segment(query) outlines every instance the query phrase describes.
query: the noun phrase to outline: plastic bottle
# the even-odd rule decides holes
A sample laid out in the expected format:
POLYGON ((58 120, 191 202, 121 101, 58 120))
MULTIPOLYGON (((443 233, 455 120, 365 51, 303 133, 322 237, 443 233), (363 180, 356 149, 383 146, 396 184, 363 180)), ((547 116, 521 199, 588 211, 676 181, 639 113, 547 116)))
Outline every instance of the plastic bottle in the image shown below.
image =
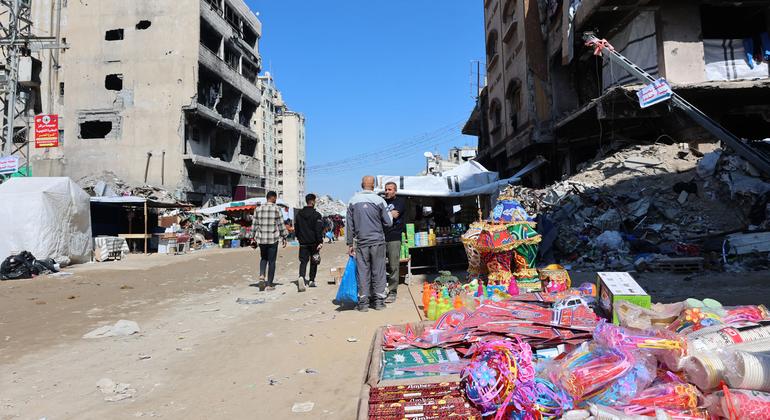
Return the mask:
POLYGON ((429 320, 436 320, 438 317, 438 304, 439 304, 436 296, 432 294, 428 307, 428 313, 427 315, 429 320))
POLYGON ((440 303, 438 313, 439 311, 439 316, 440 316, 446 313, 452 309, 452 307, 448 298, 443 298, 440 303))
POLYGON ((463 309, 464 305, 464 304, 459 294, 455 296, 453 306, 455 310, 459 310, 463 309))
POLYGON ((430 284, 426 283, 424 283, 423 288, 422 300, 424 312, 427 317, 428 314, 428 310, 431 298, 432 293, 430 284))

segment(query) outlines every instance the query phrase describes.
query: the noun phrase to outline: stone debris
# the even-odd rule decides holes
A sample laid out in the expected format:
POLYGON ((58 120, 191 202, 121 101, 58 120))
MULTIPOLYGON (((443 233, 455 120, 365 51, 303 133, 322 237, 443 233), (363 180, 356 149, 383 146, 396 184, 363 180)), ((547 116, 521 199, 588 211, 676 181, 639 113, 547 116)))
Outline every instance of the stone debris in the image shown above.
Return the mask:
POLYGON ((316 210, 324 217, 335 215, 346 216, 347 207, 345 203, 340 200, 336 200, 327 194, 323 196, 317 197, 316 204, 316 210))
MULTIPOLYGON (((770 183, 742 158, 719 149, 703 154, 674 143, 631 146, 582 165, 579 172, 546 188, 532 189, 520 186, 509 187, 510 191, 530 214, 538 215, 538 229, 544 236, 540 252, 542 261, 566 264, 573 268, 635 270, 635 262, 644 262, 647 268, 661 266, 649 263, 658 258, 666 258, 666 267, 675 267, 677 258, 687 259, 691 263, 694 257, 703 258, 705 268, 720 269, 735 256, 726 240, 729 234, 748 230, 757 231, 770 230, 770 183)), ((753 261, 752 267, 759 270, 770 264, 770 260, 765 258, 753 261)))
POLYGON ((295 413, 304 413, 312 411, 314 407, 314 402, 307 401, 309 402, 298 402, 293 404, 292 408, 292 412, 295 413))
POLYGON ((86 339, 99 338, 118 336, 127 336, 142 332, 139 326, 136 322, 127 320, 120 320, 113 325, 108 325, 97 328, 84 335, 82 338, 86 339))
POLYGON ((116 383, 108 378, 101 378, 96 384, 97 389, 104 395, 104 400, 108 402, 115 402, 132 398, 136 394, 136 390, 132 388, 130 384, 120 383, 116 383))
POLYGON ((129 184, 110 171, 104 171, 99 174, 91 174, 77 180, 77 183, 87 192, 92 196, 101 197, 131 196, 142 197, 155 201, 167 203, 184 204, 180 202, 175 194, 164 189, 147 184, 139 186, 129 184))

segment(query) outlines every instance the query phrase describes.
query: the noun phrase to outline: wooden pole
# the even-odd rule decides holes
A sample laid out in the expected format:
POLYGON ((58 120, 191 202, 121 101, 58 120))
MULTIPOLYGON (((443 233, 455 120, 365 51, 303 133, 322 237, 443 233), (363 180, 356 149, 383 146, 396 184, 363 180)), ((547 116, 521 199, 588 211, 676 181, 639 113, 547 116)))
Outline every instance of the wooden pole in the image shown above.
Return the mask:
POLYGON ((148 241, 147 236, 148 230, 148 211, 147 202, 145 199, 144 204, 144 253, 147 254, 148 252, 148 241))

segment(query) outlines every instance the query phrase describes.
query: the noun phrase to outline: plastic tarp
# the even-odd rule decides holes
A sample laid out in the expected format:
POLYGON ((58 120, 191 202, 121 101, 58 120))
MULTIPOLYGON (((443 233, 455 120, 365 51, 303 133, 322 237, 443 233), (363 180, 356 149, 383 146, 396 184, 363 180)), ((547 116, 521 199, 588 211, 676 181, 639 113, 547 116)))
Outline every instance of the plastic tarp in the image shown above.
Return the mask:
POLYGON ((90 260, 92 249, 92 235, 90 213, 90 196, 68 177, 24 177, 11 179, 0 185, 0 230, 0 255, 3 259, 15 252, 26 250, 32 253, 37 259, 54 258, 66 256, 76 263, 86 262, 90 260))
POLYGON ((768 67, 768 63, 759 61, 757 56, 755 65, 753 69, 749 66, 742 39, 704 39, 703 42, 706 67, 706 78, 710 81, 722 81, 746 79, 764 79, 770 77, 770 73, 768 67))
POLYGON ((465 197, 481 195, 492 195, 498 193, 500 187, 513 183, 517 183, 522 176, 542 165, 546 161, 542 157, 538 157, 512 177, 500 180, 497 172, 489 171, 476 161, 469 161, 438 176, 431 175, 425 176, 396 176, 380 175, 376 176, 378 193, 384 191, 384 185, 389 182, 395 182, 398 186, 398 195, 404 196, 427 197, 465 197))
MULTIPOLYGON (((643 11, 618 34, 609 40, 612 46, 620 53, 652 75, 657 79, 659 71, 658 65, 657 44, 655 21, 655 12, 649 11, 643 11)), ((609 60, 605 60, 603 64, 603 89, 616 85, 624 85, 638 82, 636 78, 609 60)))

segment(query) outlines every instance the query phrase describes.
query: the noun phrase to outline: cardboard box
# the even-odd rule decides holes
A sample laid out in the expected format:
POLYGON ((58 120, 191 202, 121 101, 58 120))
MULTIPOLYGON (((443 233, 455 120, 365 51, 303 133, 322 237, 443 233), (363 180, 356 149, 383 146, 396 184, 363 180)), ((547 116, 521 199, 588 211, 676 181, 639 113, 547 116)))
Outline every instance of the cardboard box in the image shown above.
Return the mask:
POLYGON ((612 322, 618 325, 618 317, 614 310, 615 303, 619 301, 626 301, 647 309, 651 308, 651 297, 647 293, 633 278, 628 272, 599 272, 597 275, 597 280, 598 300, 599 304, 608 314, 612 314, 612 322))
MULTIPOLYGON (((363 378, 363 384, 360 395, 357 420, 368 420, 369 401, 370 389, 391 386, 399 386, 440 384, 454 382, 459 382, 461 379, 460 374, 435 376, 426 376, 419 378, 411 378, 384 380, 381 379, 383 366, 383 358, 385 355, 382 349, 385 327, 379 327, 376 331, 369 348, 369 352, 365 367, 363 378)), ((433 325, 435 321, 423 321, 412 325, 412 327, 418 330, 422 328, 428 328, 433 325)), ((394 328, 404 329, 406 325, 395 325, 394 328)))

